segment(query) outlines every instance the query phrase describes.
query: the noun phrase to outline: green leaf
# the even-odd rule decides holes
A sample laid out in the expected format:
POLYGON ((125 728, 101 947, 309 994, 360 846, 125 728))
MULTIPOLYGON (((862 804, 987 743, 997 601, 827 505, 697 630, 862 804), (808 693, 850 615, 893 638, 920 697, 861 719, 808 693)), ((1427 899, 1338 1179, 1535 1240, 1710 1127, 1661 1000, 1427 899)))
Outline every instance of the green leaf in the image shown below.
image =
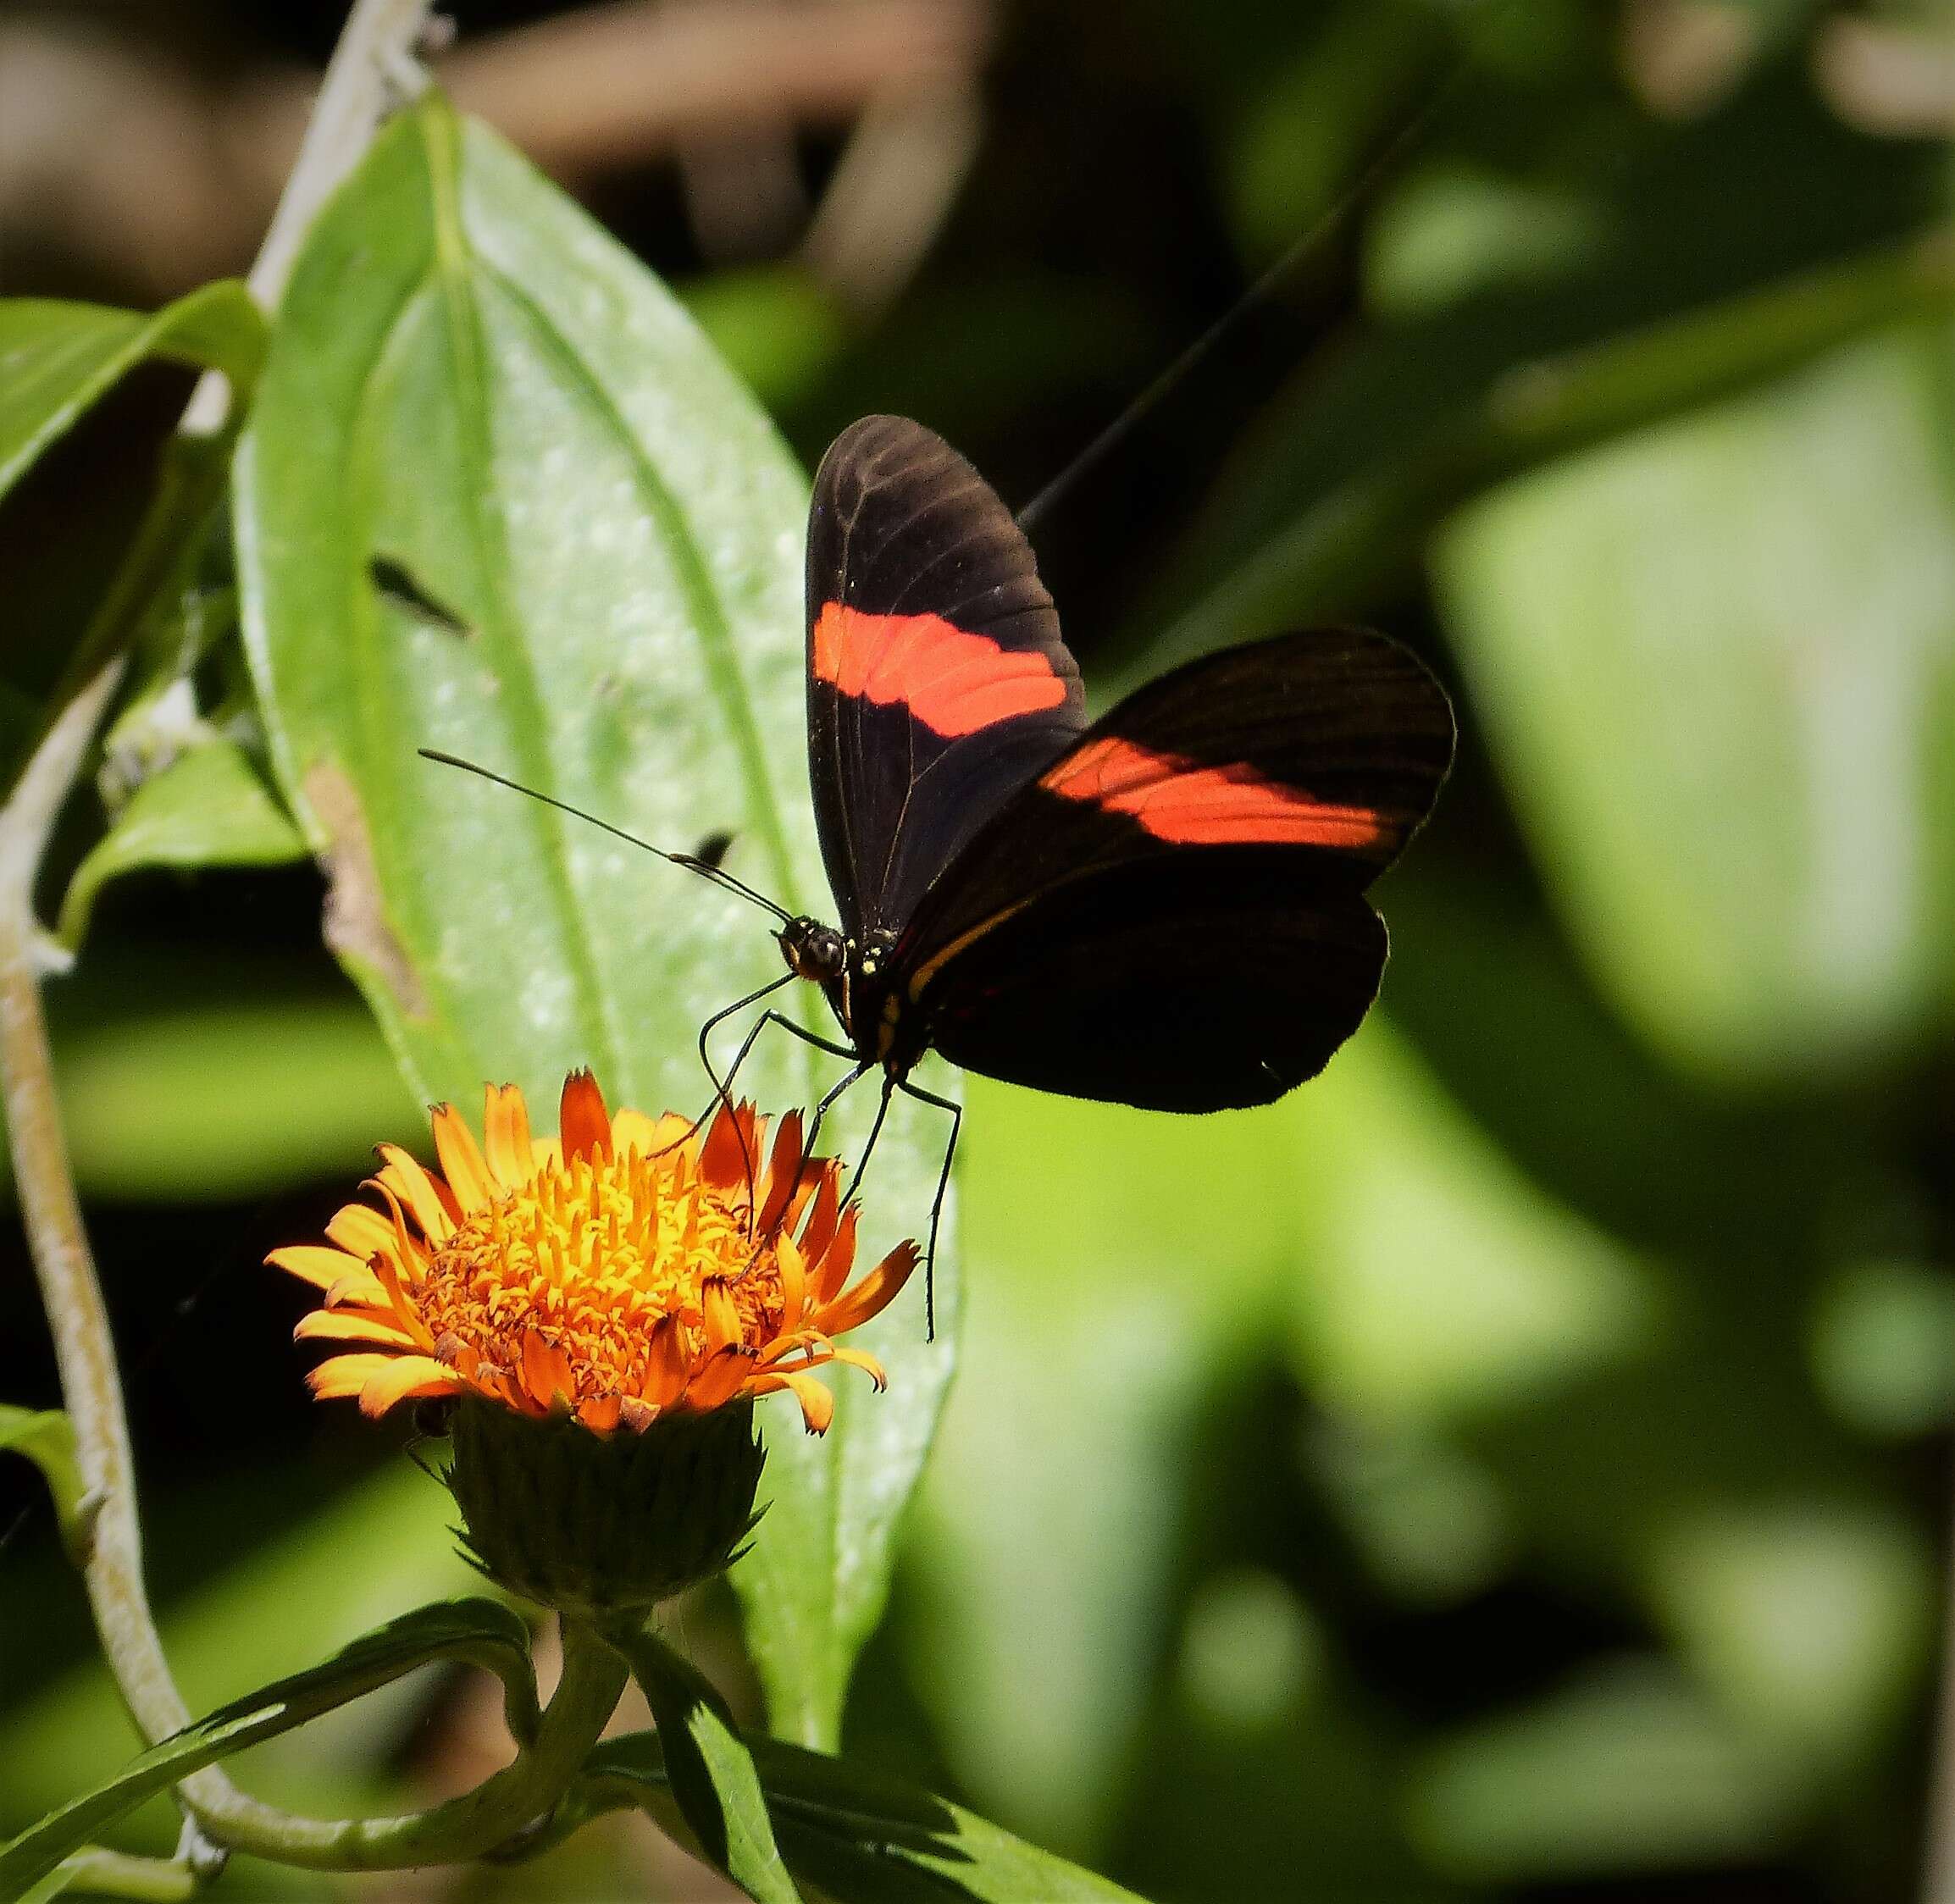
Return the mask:
POLYGON ((1567 928, 1619 1010, 1674 1062, 1717 1079, 1827 1068, 1897 1047, 1942 1005, 1955 942, 1955 871, 1935 844, 1955 819, 1955 784, 1944 769, 1955 710, 1955 523, 1937 418, 1948 332, 1940 326, 1841 351, 1778 386, 1563 465, 1500 492, 1458 521, 1439 548, 1436 573, 1479 713, 1567 928))
POLYGON ((722 1696, 701 1674, 647 1630, 619 1637, 658 1728, 669 1783, 678 1807, 705 1857, 761 1904, 797 1904, 799 1894, 776 1846, 767 1805, 750 1755, 722 1696))
POLYGON ((241 747, 215 739, 181 754, 173 764, 141 783, 105 834, 82 861, 69 884, 60 911, 59 936, 71 949, 80 947, 100 888, 111 879, 142 868, 275 866, 305 857, 305 842, 241 747))
POLYGON ((0 1850, 0 1895, 14 1895, 42 1879, 106 1826, 152 1796, 207 1765, 285 1732, 433 1661, 452 1658, 480 1666, 503 1679, 512 1727, 521 1737, 534 1730, 537 1710, 526 1629, 518 1616, 501 1603, 480 1598, 447 1602, 417 1610, 353 1642, 323 1664, 230 1702, 141 1755, 113 1777, 64 1806, 0 1850))
POLYGON ((36 1411, 0 1403, 0 1449, 9 1449, 33 1461, 41 1471, 53 1497, 64 1547, 80 1565, 86 1541, 86 1520, 83 1505, 86 1492, 80 1470, 73 1423, 66 1413, 59 1410, 36 1411))
MULTIPOLYGON (((961 1897, 989 1904, 1117 1904, 1134 1895, 1105 1879, 1031 1846, 965 1809, 917 1787, 871 1774, 836 1757, 772 1739, 748 1741, 783 1855, 797 1878, 830 1896, 866 1904, 961 1897)), ((586 1763, 585 1777, 601 1785, 615 1781, 627 1798, 671 1783, 657 1735, 639 1734, 608 1741, 586 1763)))
POLYGON ((35 299, 0 300, 0 495, 4 495, 44 450, 64 433, 128 371, 148 357, 223 371, 237 389, 248 390, 263 355, 266 326, 256 304, 242 282, 224 280, 203 286, 152 316, 85 303, 35 299))
MULTIPOLYGON (((415 757, 420 745, 473 757, 666 846, 732 832, 732 869, 792 908, 821 878, 806 783, 800 567, 806 486, 770 425, 666 290, 498 139, 431 97, 391 124, 313 230, 290 286, 236 479, 236 523, 245 634, 281 785, 332 880, 328 936, 374 1006, 418 1096, 471 1100, 487 1080, 515 1079, 546 1109, 573 1065, 593 1065, 613 1104, 692 1109, 707 1096, 692 1047, 703 1018, 781 971, 767 930, 750 906, 555 811, 415 757)), ((861 1337, 890 1370, 888 1396, 841 1381, 835 1426, 810 1443, 791 1404, 764 1406, 773 1505, 737 1579, 775 1724, 810 1740, 834 1736, 851 1662, 883 1603, 894 1525, 927 1448, 950 1372, 956 1280, 949 1248, 938 1262, 939 1340, 924 1343, 920 1289, 861 1337)), ((862 1244, 867 1262, 925 1220, 944 1133, 941 1115, 899 1100, 878 1152, 862 1244)), ((806 1097, 814 1079, 805 1052, 770 1036, 742 1081, 771 1107, 806 1097)), ((861 1137, 871 1104, 834 1123, 838 1148, 861 1137)))

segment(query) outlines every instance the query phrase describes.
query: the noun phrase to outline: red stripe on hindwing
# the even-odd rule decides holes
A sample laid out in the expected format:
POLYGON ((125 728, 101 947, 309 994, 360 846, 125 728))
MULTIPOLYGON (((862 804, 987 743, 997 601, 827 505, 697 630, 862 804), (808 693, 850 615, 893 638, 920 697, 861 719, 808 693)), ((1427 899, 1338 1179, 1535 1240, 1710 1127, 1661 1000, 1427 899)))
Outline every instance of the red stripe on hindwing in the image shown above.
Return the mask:
POLYGON ((1002 721, 1060 706, 1068 692, 1044 653, 1036 649, 1007 649, 988 637, 962 630, 937 614, 881 615, 856 611, 832 600, 823 604, 813 628, 811 661, 815 677, 842 692, 881 706, 900 705, 917 720, 944 739, 969 735, 1002 721))
POLYGON ((1131 816, 1149 833, 1166 842, 1193 844, 1278 844, 1361 850, 1384 838, 1383 816, 1371 809, 1326 803, 1264 775, 1246 763, 1209 767, 1107 734, 1066 758, 1041 778, 1040 786, 1065 798, 1131 816))

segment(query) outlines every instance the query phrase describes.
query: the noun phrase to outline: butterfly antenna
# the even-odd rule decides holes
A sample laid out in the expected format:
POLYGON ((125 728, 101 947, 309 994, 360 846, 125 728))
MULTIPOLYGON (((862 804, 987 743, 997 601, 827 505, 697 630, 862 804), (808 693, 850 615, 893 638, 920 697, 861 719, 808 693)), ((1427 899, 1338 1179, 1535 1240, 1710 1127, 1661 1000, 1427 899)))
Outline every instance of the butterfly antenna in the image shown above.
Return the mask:
POLYGON ((1330 235, 1370 198, 1431 129, 1463 81, 1470 64, 1470 53, 1462 53, 1421 108, 1392 136, 1343 195, 1297 237, 1226 312, 1198 336, 1066 466, 1016 512, 1016 522, 1028 534, 1073 488, 1126 439, 1252 314, 1272 302, 1291 277, 1330 235))
POLYGON ((695 874, 752 902, 784 924, 790 922, 792 916, 776 902, 754 889, 712 860, 695 855, 667 851, 616 825, 555 796, 528 786, 478 763, 439 750, 423 747, 416 750, 421 758, 460 769, 585 822, 643 850, 695 874))

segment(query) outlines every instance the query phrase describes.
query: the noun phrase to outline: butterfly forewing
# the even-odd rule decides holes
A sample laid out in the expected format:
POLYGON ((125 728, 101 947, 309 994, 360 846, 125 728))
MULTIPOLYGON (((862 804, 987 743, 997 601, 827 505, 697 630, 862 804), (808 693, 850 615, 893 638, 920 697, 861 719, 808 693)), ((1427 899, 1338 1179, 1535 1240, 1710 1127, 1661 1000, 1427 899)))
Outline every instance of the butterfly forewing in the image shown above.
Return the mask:
POLYGON ((1420 663, 1392 641, 1361 631, 1326 630, 1282 637, 1188 664, 1129 696, 1011 795, 943 872, 896 948, 905 996, 944 1056, 985 1073, 1066 1093, 1189 1111, 1270 1101, 1315 1072, 1359 1024, 1376 993, 1386 953, 1385 930, 1362 894, 1428 813, 1450 763, 1454 729, 1447 698, 1420 663))
POLYGON ((1085 724, 1080 680, 1028 545, 1002 501, 963 458, 924 427, 900 418, 872 416, 852 426, 831 446, 816 477, 807 547, 809 748, 818 833, 845 932, 857 940, 907 922, 930 884, 1008 795, 1035 778, 1076 739, 1085 724))

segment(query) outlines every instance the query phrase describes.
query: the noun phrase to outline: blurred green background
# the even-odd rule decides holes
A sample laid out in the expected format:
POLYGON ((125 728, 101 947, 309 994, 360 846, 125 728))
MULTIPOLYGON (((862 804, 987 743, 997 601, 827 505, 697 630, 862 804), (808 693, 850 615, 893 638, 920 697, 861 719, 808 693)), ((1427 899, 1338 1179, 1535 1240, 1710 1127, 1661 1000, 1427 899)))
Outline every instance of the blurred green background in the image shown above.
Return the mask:
MULTIPOLYGON (((1299 268, 1041 524, 1040 561, 1099 697, 1183 655, 1304 619, 1360 616, 1415 645, 1456 693, 1463 756, 1429 833, 1377 894, 1394 933, 1382 1008, 1321 1081, 1267 1111, 1186 1122, 972 1086, 962 1179, 969 1274, 964 1366, 910 1527, 894 1602, 856 1681, 847 1746, 1161 1899, 1888 1900, 1909 1896, 1922 1860, 1955 1398, 1955 363, 1947 317, 1955 19, 1940 0, 802 0, 773 8, 464 6, 442 75, 676 285, 811 464, 839 425, 869 409, 911 412, 950 436, 1016 503, 1031 496, 1293 241, 1341 207, 1299 268), (828 64, 762 59, 775 15, 850 14, 828 64)), ((129 879, 105 891, 82 966, 53 993, 75 1148, 127 1367, 156 1588, 192 1703, 233 1694, 466 1577, 446 1533, 446 1502, 385 1433, 306 1401, 289 1335, 303 1294, 258 1266, 266 1248, 317 1232, 385 1134, 413 1140, 420 1116, 318 935, 319 879, 301 870, 129 879)), ((247 261, 336 5, 106 0, 0 15, 0 291, 148 304, 247 261)), ((29 1470, 0 1467, 0 1831, 104 1770, 130 1746, 29 1470)), ((496 1749, 491 1701, 429 1680, 260 1752, 240 1774, 292 1802, 403 1805, 460 1785, 496 1749)), ((538 1870, 346 1882, 234 1865, 219 1897, 717 1897, 709 1878, 624 1826, 592 1832, 538 1870)), ((47 1342, 17 1237, 0 1287, 0 1395, 54 1404, 47 1342)), ((125 446, 173 395, 139 378, 73 454, 111 500, 125 446)), ((687 1608, 687 1638, 739 1683, 730 1602, 687 1608)), ((167 1848, 161 1807, 128 1840, 167 1848)))

